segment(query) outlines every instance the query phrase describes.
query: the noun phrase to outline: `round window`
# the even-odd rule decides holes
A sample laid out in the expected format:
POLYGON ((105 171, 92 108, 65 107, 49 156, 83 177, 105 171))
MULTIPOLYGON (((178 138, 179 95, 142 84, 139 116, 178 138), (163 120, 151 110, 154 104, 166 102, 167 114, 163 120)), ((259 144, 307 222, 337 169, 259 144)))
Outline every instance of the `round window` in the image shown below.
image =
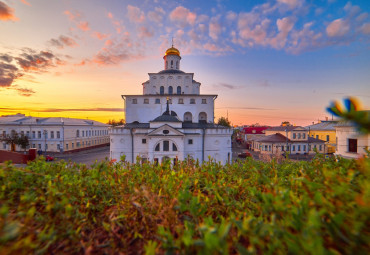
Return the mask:
POLYGON ((169 130, 163 130, 163 134, 169 134, 169 130))

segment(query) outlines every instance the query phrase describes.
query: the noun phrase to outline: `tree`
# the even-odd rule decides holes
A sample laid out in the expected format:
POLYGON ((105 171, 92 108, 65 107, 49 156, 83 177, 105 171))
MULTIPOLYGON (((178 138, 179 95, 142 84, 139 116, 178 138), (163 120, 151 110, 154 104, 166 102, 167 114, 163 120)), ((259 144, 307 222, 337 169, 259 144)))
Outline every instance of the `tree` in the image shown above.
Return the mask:
POLYGON ((117 126, 125 124, 125 120, 123 119, 118 120, 118 121, 113 119, 111 120, 109 120, 107 124, 114 126, 117 126))
POLYGON ((6 143, 6 144, 10 144, 11 148, 11 151, 15 151, 16 147, 16 145, 18 145, 23 149, 25 150, 29 144, 28 136, 20 135, 15 131, 13 130, 12 129, 11 134, 3 135, 0 137, 0 141, 2 141, 6 143))
POLYGON ((228 119, 229 118, 221 117, 220 117, 217 122, 218 125, 226 126, 227 127, 231 127, 231 123, 230 122, 228 119))

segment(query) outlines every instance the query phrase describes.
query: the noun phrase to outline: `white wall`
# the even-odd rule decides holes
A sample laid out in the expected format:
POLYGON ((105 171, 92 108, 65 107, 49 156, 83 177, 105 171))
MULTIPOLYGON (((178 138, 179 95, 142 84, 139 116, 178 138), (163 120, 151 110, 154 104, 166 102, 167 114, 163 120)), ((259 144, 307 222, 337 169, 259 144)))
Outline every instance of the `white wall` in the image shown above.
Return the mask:
POLYGON ((370 144, 370 136, 369 134, 365 135, 360 134, 356 131, 354 127, 348 126, 338 126, 336 127, 337 149, 335 153, 335 154, 346 158, 358 158, 362 156, 366 155, 365 148, 369 148, 370 144), (348 151, 348 139, 357 139, 357 153, 349 152, 348 151))

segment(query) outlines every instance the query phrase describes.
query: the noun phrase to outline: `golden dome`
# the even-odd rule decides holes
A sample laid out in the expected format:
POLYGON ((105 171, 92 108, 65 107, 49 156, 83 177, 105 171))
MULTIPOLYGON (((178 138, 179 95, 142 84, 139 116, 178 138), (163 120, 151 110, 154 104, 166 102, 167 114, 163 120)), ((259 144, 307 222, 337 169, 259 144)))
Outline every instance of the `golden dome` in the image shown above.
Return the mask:
POLYGON ((180 54, 179 50, 173 47, 172 47, 168 49, 167 48, 165 55, 165 56, 170 55, 175 55, 180 56, 180 54))

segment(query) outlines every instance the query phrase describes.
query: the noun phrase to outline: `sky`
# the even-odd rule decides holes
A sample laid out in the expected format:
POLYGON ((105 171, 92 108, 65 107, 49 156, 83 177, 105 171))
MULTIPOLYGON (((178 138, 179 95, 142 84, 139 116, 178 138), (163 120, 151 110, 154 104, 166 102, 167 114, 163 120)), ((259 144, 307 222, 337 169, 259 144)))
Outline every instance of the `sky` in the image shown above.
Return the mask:
POLYGON ((234 125, 262 124, 269 125, 280 125, 284 120, 296 125, 308 125, 331 116, 325 109, 333 101, 340 101, 349 96, 356 97, 362 104, 362 109, 370 109, 370 0, 343 1, 339 0, 219 0, 210 1, 186 0, 21 0, 0 0, 0 115, 23 113, 27 115, 43 117, 65 117, 89 119, 105 122, 124 118, 124 103, 120 95, 142 94, 142 83, 149 79, 147 74, 163 70, 163 56, 167 48, 171 47, 172 38, 181 55, 181 70, 194 74, 194 79, 201 83, 201 94, 219 94, 215 104, 215 120, 222 116, 228 117, 234 125))

